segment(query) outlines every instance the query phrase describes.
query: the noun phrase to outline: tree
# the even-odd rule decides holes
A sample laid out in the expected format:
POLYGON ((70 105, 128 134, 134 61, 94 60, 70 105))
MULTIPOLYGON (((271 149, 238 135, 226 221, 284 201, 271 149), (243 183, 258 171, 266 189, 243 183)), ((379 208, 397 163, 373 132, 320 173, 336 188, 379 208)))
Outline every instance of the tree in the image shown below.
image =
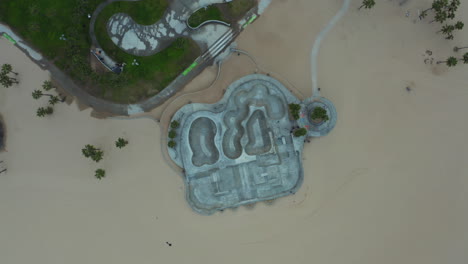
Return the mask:
POLYGON ((176 142, 172 140, 168 142, 168 147, 173 148, 176 146, 176 142))
POLYGON ((171 130, 168 135, 169 138, 174 139, 177 135, 176 131, 175 130, 171 130))
POLYGON ((315 120, 328 121, 329 119, 326 109, 325 109, 321 107, 315 107, 312 112, 311 117, 312 120, 315 120))
POLYGON ((468 52, 464 54, 462 59, 460 60, 462 60, 464 64, 468 64, 468 52))
POLYGON ((7 74, 11 73, 15 73, 13 74, 18 75, 18 73, 14 72, 11 65, 9 64, 3 64, 1 68, 1 73, 7 74))
POLYGON ((454 26, 454 28, 458 30, 462 30, 464 26, 464 23, 460 21, 458 21, 454 26))
POLYGON ((91 158, 93 161, 98 162, 103 159, 103 154, 105 153, 101 150, 97 148, 92 145, 87 144, 82 150, 82 154, 87 158, 91 158))
POLYGON ((375 5, 375 1, 373 0, 363 0, 362 5, 357 9, 360 10, 364 7, 366 8, 364 9, 370 9, 375 5))
POLYGON ((45 117, 47 115, 51 115, 53 112, 53 108, 49 106, 47 107, 41 107, 37 109, 36 115, 39 117, 45 117))
POLYGON ((298 128, 300 129, 296 129, 293 133, 295 137, 301 137, 306 135, 307 134, 307 130, 304 128, 298 128))
POLYGON ((42 87, 45 91, 48 91, 52 89, 53 88, 54 88, 51 81, 44 81, 42 87))
POLYGON ((49 104, 53 106, 53 105, 57 104, 60 100, 58 96, 51 96, 48 102, 49 102, 49 104))
POLYGON ((100 180, 105 177, 106 173, 105 170, 101 169, 97 169, 95 172, 95 177, 100 180))
POLYGON ((301 108, 302 107, 298 104, 291 103, 293 104, 289 104, 289 109, 291 114, 294 119, 294 120, 298 120, 300 116, 299 115, 301 108))
POLYGON ((18 83, 19 82, 15 81, 11 78, 5 74, 1 73, 0 74, 0 84, 6 88, 7 88, 11 87, 14 83, 18 83))
POLYGON ((32 93, 32 97, 37 100, 37 99, 41 98, 43 94, 41 90, 34 90, 32 93))
POLYGON ((446 61, 438 61, 437 64, 444 63, 446 63, 447 66, 450 67, 456 66, 458 61, 457 58, 453 57, 449 57, 446 61))
POLYGON ((116 147, 121 149, 122 148, 126 146, 129 142, 126 140, 122 138, 118 138, 118 139, 115 143, 116 147))
POLYGON ((171 128, 173 129, 177 129, 180 125, 181 124, 177 121, 175 120, 171 122, 171 128))

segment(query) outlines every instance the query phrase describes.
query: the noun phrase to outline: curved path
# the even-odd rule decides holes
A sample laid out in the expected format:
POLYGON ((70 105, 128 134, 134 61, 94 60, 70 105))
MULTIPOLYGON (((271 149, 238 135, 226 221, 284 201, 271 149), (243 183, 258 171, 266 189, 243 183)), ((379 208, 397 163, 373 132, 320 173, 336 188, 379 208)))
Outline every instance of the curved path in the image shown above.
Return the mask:
POLYGON ((326 35, 335 25, 343 16, 349 8, 351 0, 344 0, 341 8, 338 12, 329 22, 322 30, 318 35, 314 43, 311 54, 312 76, 313 96, 319 96, 320 94, 318 89, 317 66, 317 60, 318 54, 322 40, 326 35))

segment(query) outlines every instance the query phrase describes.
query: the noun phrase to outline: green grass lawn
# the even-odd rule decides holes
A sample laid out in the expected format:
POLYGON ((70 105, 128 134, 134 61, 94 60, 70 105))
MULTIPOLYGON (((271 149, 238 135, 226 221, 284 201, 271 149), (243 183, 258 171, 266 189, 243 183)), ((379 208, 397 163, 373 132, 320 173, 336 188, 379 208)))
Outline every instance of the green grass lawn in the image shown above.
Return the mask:
POLYGON ((229 22, 225 20, 219 8, 215 5, 211 5, 206 8, 204 8, 200 9, 191 15, 188 21, 189 25, 192 27, 196 27, 203 23, 204 22, 210 20, 215 20, 229 22))
POLYGON ((217 20, 226 22, 232 24, 236 23, 239 19, 243 17, 248 11, 254 7, 256 3, 255 0, 237 0, 227 3, 219 4, 215 4, 211 5, 206 8, 203 8, 192 14, 189 19, 188 22, 191 27, 196 27, 206 21, 211 20, 217 20))
POLYGON ((79 84, 92 94, 98 97, 121 103, 133 103, 149 97, 156 94, 168 84, 186 68, 190 65, 200 52, 197 46, 193 41, 185 39, 179 39, 160 53, 147 57, 138 57, 127 54, 112 43, 105 29, 107 19, 115 13, 124 12, 132 15, 134 20, 142 24, 152 24, 161 18, 168 5, 167 0, 145 0, 138 2, 117 2, 106 7, 100 15, 96 24, 96 35, 104 50, 119 62, 127 62, 124 72, 119 75, 112 73, 97 73, 92 70, 89 63, 91 42, 88 35, 89 27, 89 20, 86 14, 92 14, 95 9, 103 0, 0 0, 0 20, 8 24, 34 47, 72 77, 79 84), (131 61, 136 58, 140 66, 132 66, 131 61), (66 35, 67 41, 59 39, 62 34, 66 35))

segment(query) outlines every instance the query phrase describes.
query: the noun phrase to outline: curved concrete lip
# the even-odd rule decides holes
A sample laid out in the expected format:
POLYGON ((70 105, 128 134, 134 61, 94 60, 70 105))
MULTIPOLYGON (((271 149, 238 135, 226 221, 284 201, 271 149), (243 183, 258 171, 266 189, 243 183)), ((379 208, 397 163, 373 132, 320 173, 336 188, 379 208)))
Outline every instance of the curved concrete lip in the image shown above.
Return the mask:
POLYGON ((303 138, 294 138, 291 133, 292 122, 289 117, 287 104, 301 102, 278 81, 265 75, 253 74, 242 78, 229 86, 223 98, 215 104, 189 104, 181 108, 171 120, 178 120, 180 135, 175 139, 177 147, 169 150, 171 158, 185 170, 186 199, 193 210, 204 215, 209 215, 227 208, 233 208, 243 205, 274 199, 295 193, 303 183, 302 152, 304 142, 303 138), (235 155, 231 159, 226 153, 234 143, 239 148, 234 151, 235 155), (209 130, 200 129, 200 122, 211 124, 209 130), (201 162, 200 158, 206 156, 207 162, 201 162), (210 146, 196 146, 208 142, 210 146), (195 155, 197 164, 192 161, 195 155), (195 130, 191 130, 195 122, 195 130), (214 130, 215 136, 210 135, 214 130))

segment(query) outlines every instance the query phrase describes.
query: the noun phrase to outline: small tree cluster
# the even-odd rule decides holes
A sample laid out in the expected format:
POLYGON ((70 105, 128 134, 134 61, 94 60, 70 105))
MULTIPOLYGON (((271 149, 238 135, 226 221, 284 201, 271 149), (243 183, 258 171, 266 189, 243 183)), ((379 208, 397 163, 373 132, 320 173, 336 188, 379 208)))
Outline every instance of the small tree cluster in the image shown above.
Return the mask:
POLYGON ((453 56, 452 56, 448 58, 444 61, 438 61, 437 64, 445 63, 448 67, 453 67, 457 65, 459 61, 463 62, 464 64, 468 64, 468 52, 464 54, 462 58, 459 59, 453 56))
POLYGON ((174 140, 177 136, 177 132, 175 131, 179 128, 180 124, 177 120, 173 120, 170 125, 171 129, 168 134, 168 136, 170 139, 170 141, 168 143, 168 147, 173 148, 176 146, 176 142, 174 140))
POLYGON ((296 129, 293 133, 294 136, 297 137, 301 137, 306 135, 307 134, 307 130, 304 128, 298 128, 300 129, 296 129))
POLYGON ((300 116, 299 115, 301 108, 302 107, 298 104, 291 103, 290 105, 289 103, 289 108, 291 115, 292 116, 294 120, 298 120, 300 116))
POLYGON ((315 107, 312 112, 311 117, 312 120, 317 120, 328 121, 329 119, 326 109, 325 109, 321 107, 315 107))
POLYGON ((87 158, 91 158, 93 161, 98 162, 103 159, 103 155, 104 153, 101 149, 97 148, 92 145, 87 144, 82 150, 82 154, 87 158))
POLYGON ((11 65, 9 64, 3 64, 0 71, 0 84, 7 88, 11 87, 13 84, 17 84, 19 83, 17 79, 15 78, 18 74, 19 73, 14 72, 11 65), (12 77, 11 74, 13 74, 16 76, 14 77, 12 77))
MULTIPOLYGON (((56 95, 45 93, 41 90, 37 89, 32 92, 32 97, 37 100, 44 96, 50 97, 49 98, 48 103, 50 104, 46 107, 40 107, 37 111, 37 116, 42 117, 46 116, 47 115, 51 115, 53 112, 53 106, 59 102, 60 102, 60 98, 56 95)), ((44 81, 42 88, 45 91, 49 91, 53 88, 54 88, 51 81, 44 81)))
MULTIPOLYGON (((432 3, 431 7, 421 12, 420 19, 422 19, 428 16, 429 11, 434 12, 434 19, 430 22, 438 22, 442 24, 446 21, 455 19, 455 14, 461 4, 460 0, 436 0, 432 3)), ((463 22, 459 21, 452 25, 446 23, 440 31, 446 35, 446 39, 450 40, 454 38, 453 33, 456 30, 461 30, 464 26, 463 22)))

